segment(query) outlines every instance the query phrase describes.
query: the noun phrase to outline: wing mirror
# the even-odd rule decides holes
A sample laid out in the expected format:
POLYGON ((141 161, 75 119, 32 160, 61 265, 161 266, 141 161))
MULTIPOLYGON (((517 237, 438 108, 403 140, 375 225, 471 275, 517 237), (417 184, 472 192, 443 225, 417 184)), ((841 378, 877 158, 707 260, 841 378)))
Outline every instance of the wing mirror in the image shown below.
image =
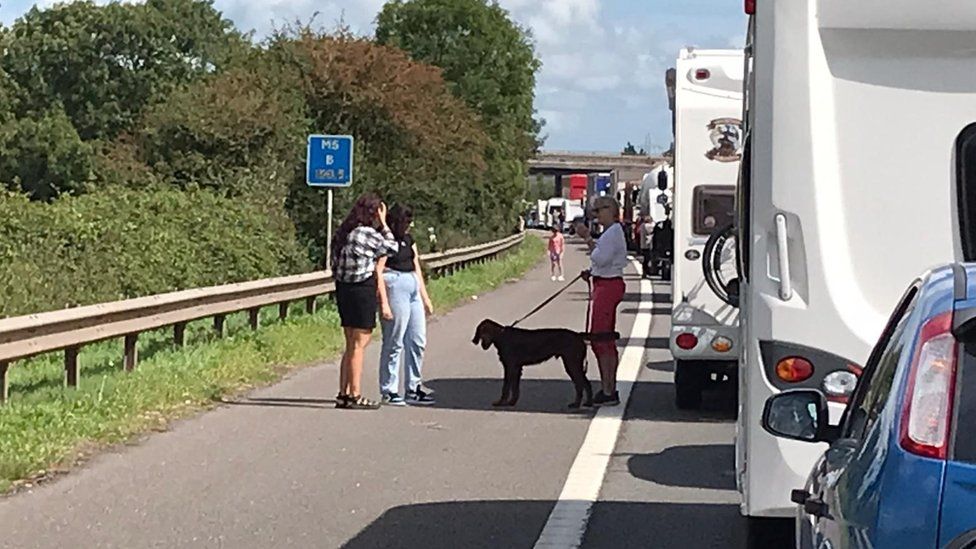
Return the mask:
POLYGON ((777 437, 811 443, 824 442, 832 442, 837 439, 839 428, 829 425, 829 412, 827 398, 818 390, 801 389, 784 392, 773 396, 766 401, 762 418, 762 426, 768 432, 777 437))

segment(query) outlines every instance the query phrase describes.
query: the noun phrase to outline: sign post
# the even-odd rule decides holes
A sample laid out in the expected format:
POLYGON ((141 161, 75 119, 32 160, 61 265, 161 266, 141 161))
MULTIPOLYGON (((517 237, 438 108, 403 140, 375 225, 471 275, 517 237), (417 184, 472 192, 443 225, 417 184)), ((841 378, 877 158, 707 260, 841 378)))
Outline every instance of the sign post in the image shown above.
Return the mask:
POLYGON ((350 187, 353 181, 354 137, 347 135, 309 135, 307 142, 306 175, 306 184, 311 187, 327 188, 327 238, 325 252, 327 270, 331 270, 331 250, 333 215, 333 189, 350 187))

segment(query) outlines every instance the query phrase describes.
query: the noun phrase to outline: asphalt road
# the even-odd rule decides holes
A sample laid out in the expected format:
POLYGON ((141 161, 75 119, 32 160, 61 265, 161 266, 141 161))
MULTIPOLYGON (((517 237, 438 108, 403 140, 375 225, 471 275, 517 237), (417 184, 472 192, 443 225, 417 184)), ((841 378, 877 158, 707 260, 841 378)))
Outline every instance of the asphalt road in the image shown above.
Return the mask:
MULTIPOLYGON (((520 282, 509 284, 431 323, 425 374, 439 401, 431 408, 385 408, 374 413, 333 409, 338 369, 331 363, 299 371, 280 383, 101 457, 58 481, 0 501, 0 547, 165 547, 532 548, 562 490, 594 413, 567 411, 573 390, 559 363, 551 362, 526 371, 519 407, 500 411, 489 407, 500 391, 501 370, 495 354, 470 344, 475 325, 485 317, 508 323, 558 289, 541 265, 520 282)), ((670 300, 667 287, 656 281, 653 295, 641 295, 638 277, 633 272, 619 318, 622 345, 642 346, 645 358, 582 546, 586 548, 621 547, 743 547, 744 537, 734 486, 732 445, 734 410, 732 396, 719 391, 711 395, 709 409, 697 414, 679 413, 673 406, 667 338, 670 300), (630 334, 640 311, 654 312, 650 334, 630 334)), ((581 283, 522 326, 583 328, 587 295, 581 283)), ((577 273, 587 261, 578 244, 570 241, 566 271, 577 273)), ((376 393, 377 344, 367 354, 366 386, 376 393)), ((597 380, 596 367, 590 367, 589 378, 597 380)))

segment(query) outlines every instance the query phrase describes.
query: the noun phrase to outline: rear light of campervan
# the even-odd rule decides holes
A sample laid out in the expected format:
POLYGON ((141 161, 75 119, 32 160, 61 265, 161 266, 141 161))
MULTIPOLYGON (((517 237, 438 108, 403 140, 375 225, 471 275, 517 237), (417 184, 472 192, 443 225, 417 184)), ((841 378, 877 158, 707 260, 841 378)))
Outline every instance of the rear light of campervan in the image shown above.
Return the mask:
POLYGON ((958 345, 951 331, 952 313, 948 312, 929 320, 922 328, 918 346, 913 357, 901 420, 900 439, 902 448, 916 455, 938 459, 946 459, 951 420, 958 345))
POLYGON ((721 353, 725 353, 730 351, 733 347, 733 342, 730 338, 722 336, 717 336, 711 340, 711 348, 715 351, 721 353))
POLYGON ((695 79, 699 81, 704 81, 709 79, 711 75, 710 71, 707 69, 697 69, 695 72, 695 79))
POLYGON ((779 361, 776 366, 776 375, 782 380, 791 383, 797 383, 802 382, 810 378, 814 372, 814 368, 811 362, 801 357, 788 357, 779 361))
POLYGON ((757 0, 745 0, 744 5, 744 10, 746 14, 750 15, 754 15, 756 10, 756 4, 757 0))
POLYGON ((691 333, 682 333, 676 337, 675 342, 677 346, 681 349, 686 350, 690 350, 696 347, 698 343, 698 337, 691 333))

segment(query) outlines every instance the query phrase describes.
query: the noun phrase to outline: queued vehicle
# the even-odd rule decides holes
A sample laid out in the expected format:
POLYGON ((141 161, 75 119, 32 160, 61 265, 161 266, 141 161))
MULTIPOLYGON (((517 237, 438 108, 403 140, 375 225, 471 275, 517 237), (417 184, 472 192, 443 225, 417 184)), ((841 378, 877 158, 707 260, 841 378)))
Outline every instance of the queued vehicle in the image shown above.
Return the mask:
POLYGON ((976 8, 971 0, 941 0, 924 4, 911 0, 858 1, 844 0, 746 0, 745 11, 750 15, 745 52, 745 141, 735 208, 738 278, 728 280, 727 295, 739 304, 741 336, 736 433, 736 477, 751 547, 774 547, 763 540, 791 526, 796 506, 789 500, 790 489, 800 488, 824 447, 771 436, 759 425, 766 400, 779 392, 800 388, 826 391, 835 421, 844 413, 844 403, 907 282, 934 265, 976 261, 976 47, 976 8))
POLYGON ((675 402, 679 409, 696 409, 701 406, 704 389, 714 381, 732 380, 735 376, 741 344, 737 304, 729 304, 709 277, 716 272, 729 273, 726 279, 737 276, 734 236, 725 239, 721 248, 707 252, 711 235, 733 225, 736 186, 742 151, 743 84, 744 62, 743 50, 716 50, 685 48, 680 52, 675 65, 675 102, 673 223, 675 256, 673 264, 671 327, 669 345, 675 364, 675 402), (702 269, 703 257, 714 261, 716 269, 702 269))
POLYGON ((896 308, 868 360, 838 427, 829 424, 828 395, 816 389, 790 390, 772 397, 766 402, 762 420, 763 427, 774 436, 803 442, 831 444, 815 464, 805 488, 792 491, 792 500, 800 506, 796 524, 797 547, 801 549, 847 548, 921 549, 928 548, 963 549, 976 547, 976 402, 976 263, 950 265, 931 271, 912 284, 896 308))

